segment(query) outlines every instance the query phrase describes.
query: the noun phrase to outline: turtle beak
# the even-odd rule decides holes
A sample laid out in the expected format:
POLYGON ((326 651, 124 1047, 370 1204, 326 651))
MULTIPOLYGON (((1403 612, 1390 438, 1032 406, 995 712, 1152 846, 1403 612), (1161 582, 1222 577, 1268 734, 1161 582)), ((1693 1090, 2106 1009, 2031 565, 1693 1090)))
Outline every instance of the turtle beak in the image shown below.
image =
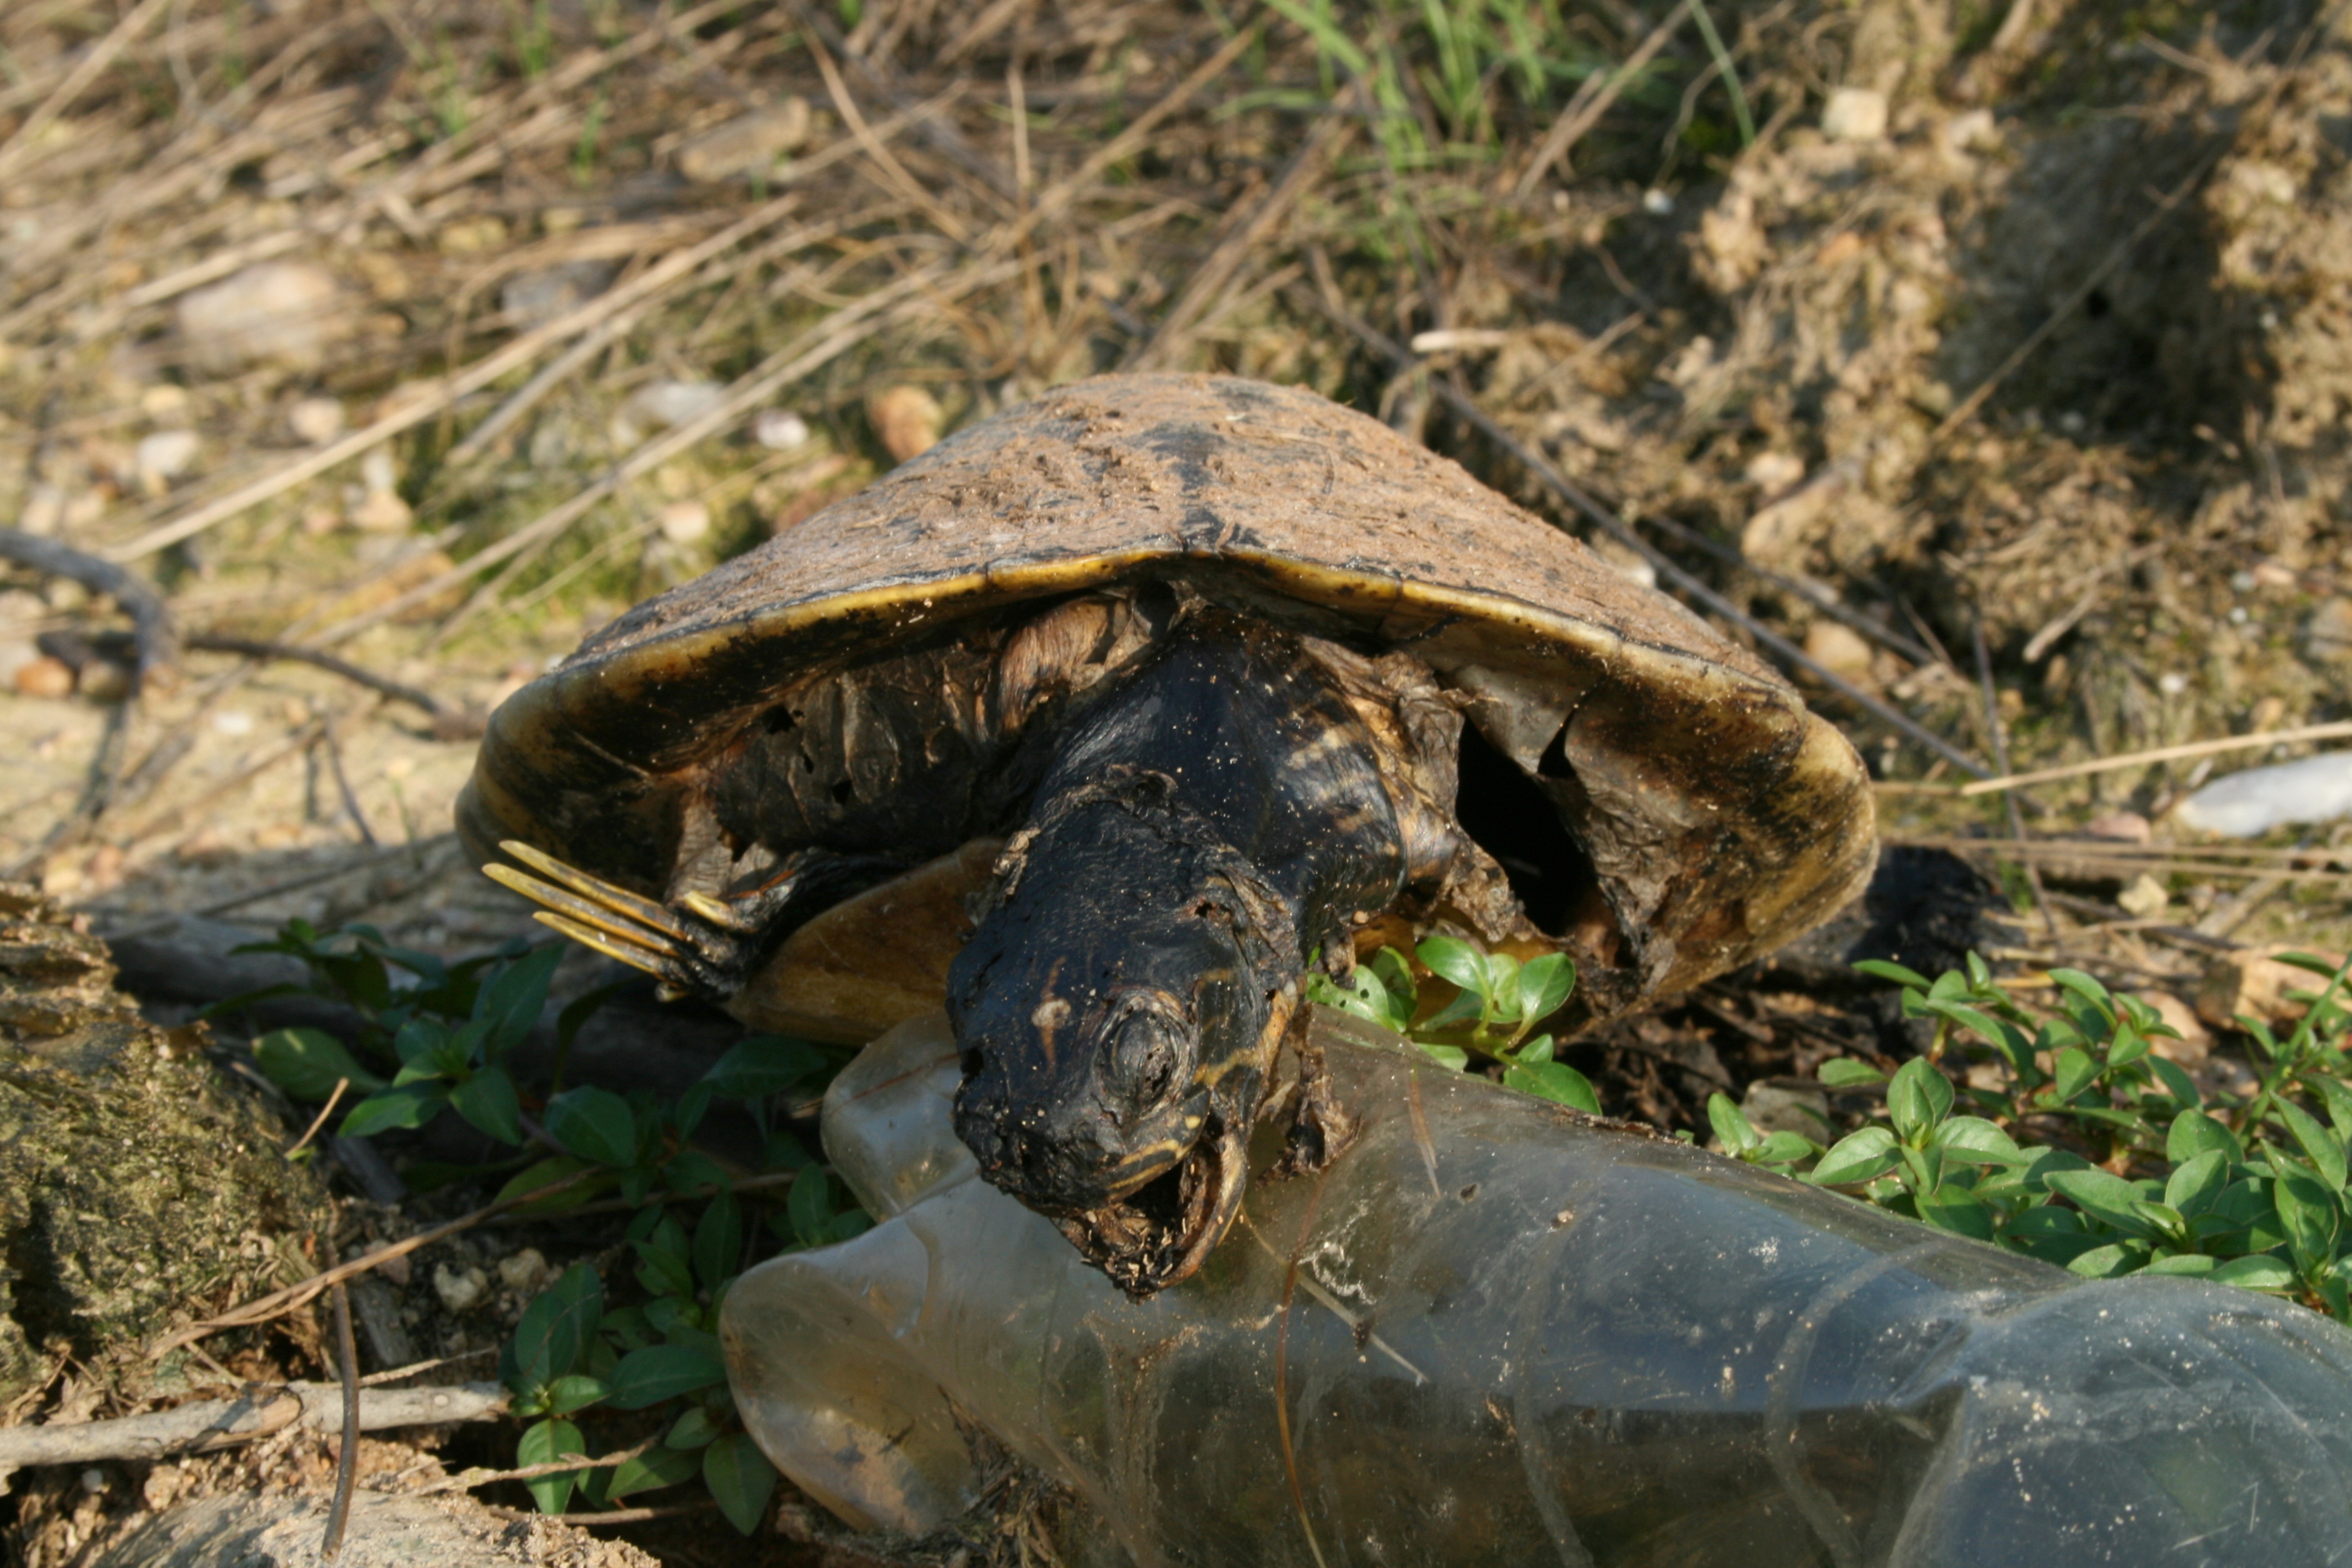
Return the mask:
POLYGON ((1227 1233, 1240 1211, 1248 1176, 1248 1124, 1220 1119, 1214 1133, 1202 1137, 1171 1169, 1151 1182, 1096 1208, 1055 1219, 1055 1226, 1088 1262, 1101 1270, 1129 1297, 1140 1300, 1192 1277, 1227 1233), (1173 1214, 1163 1221, 1153 1216, 1168 1206, 1164 1194, 1174 1196, 1173 1214))

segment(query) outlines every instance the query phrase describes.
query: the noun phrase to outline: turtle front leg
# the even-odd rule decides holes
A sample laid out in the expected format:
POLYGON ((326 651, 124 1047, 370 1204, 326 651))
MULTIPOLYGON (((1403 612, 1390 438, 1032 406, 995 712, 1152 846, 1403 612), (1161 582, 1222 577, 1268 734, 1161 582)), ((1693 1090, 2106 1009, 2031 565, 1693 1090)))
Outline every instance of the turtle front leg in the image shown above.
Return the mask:
POLYGON ((604 955, 650 973, 661 983, 665 1000, 690 995, 723 1005, 742 991, 779 941, 835 901, 903 868, 902 861, 804 850, 786 858, 774 877, 723 898, 690 891, 667 906, 587 874, 524 842, 508 839, 500 848, 539 876, 499 864, 484 867, 486 875, 542 906, 535 919, 604 955))

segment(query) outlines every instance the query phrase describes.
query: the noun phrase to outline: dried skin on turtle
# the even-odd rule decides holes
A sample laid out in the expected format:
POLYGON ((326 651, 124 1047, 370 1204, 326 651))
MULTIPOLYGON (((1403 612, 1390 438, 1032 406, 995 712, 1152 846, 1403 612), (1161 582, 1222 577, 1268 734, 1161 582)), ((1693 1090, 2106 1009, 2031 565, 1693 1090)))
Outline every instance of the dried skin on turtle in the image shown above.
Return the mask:
POLYGON ((1856 889, 1872 859, 1871 803, 1858 759, 1786 684, 1677 605, 1607 571, 1580 546, 1379 425, 1307 394, 1223 378, 1160 376, 1083 382, 972 428, 773 542, 625 616, 499 711, 460 811, 460 829, 485 860, 507 839, 571 878, 579 920, 761 1025, 857 1038, 945 997, 967 1057, 958 1126, 992 1181, 1051 1214, 1116 1278, 1148 1290, 1193 1268, 1238 1202, 1241 1150, 1309 953, 1344 969, 1357 923, 1389 913, 1563 947, 1582 974, 1565 1028, 1591 1023, 1714 974, 1811 926, 1856 889), (982 862, 992 866, 967 939, 957 918, 982 862))

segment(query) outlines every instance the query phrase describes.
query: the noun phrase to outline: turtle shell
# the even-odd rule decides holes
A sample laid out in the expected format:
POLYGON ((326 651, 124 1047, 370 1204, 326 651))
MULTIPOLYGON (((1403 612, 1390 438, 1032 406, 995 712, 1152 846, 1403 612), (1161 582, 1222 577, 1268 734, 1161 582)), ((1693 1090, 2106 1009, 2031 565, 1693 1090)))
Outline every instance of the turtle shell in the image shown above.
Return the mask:
MULTIPOLYGON (((626 613, 497 710, 457 814, 462 837, 480 860, 514 837, 653 897, 710 889, 737 846, 713 858, 710 800, 772 709, 863 659, 1034 613, 1076 595, 1165 584, 1363 651, 1414 654, 1455 693, 1472 729, 1525 780, 1508 811, 1553 816, 1526 840, 1577 858, 1613 930, 1582 955, 1587 1022, 1717 974, 1813 926, 1859 890, 1875 858, 1872 796, 1857 754, 1780 677, 1675 601, 1610 569, 1582 544, 1377 422, 1306 391, 1224 377, 1123 374, 1072 384, 967 429, 774 540, 626 613)), ((1465 765, 1465 814, 1486 775, 1465 765)))

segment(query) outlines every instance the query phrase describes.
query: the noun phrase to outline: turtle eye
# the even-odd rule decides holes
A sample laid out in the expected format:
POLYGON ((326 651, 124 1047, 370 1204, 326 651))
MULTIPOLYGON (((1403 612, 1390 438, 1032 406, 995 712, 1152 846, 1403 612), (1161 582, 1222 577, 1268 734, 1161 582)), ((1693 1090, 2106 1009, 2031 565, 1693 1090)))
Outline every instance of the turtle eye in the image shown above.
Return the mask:
POLYGON ((1101 1079, 1111 1110, 1122 1121, 1159 1107, 1188 1082, 1198 1046, 1193 1027, 1171 1005, 1172 1000, 1156 993, 1122 999, 1104 1031, 1099 1047, 1101 1079))

